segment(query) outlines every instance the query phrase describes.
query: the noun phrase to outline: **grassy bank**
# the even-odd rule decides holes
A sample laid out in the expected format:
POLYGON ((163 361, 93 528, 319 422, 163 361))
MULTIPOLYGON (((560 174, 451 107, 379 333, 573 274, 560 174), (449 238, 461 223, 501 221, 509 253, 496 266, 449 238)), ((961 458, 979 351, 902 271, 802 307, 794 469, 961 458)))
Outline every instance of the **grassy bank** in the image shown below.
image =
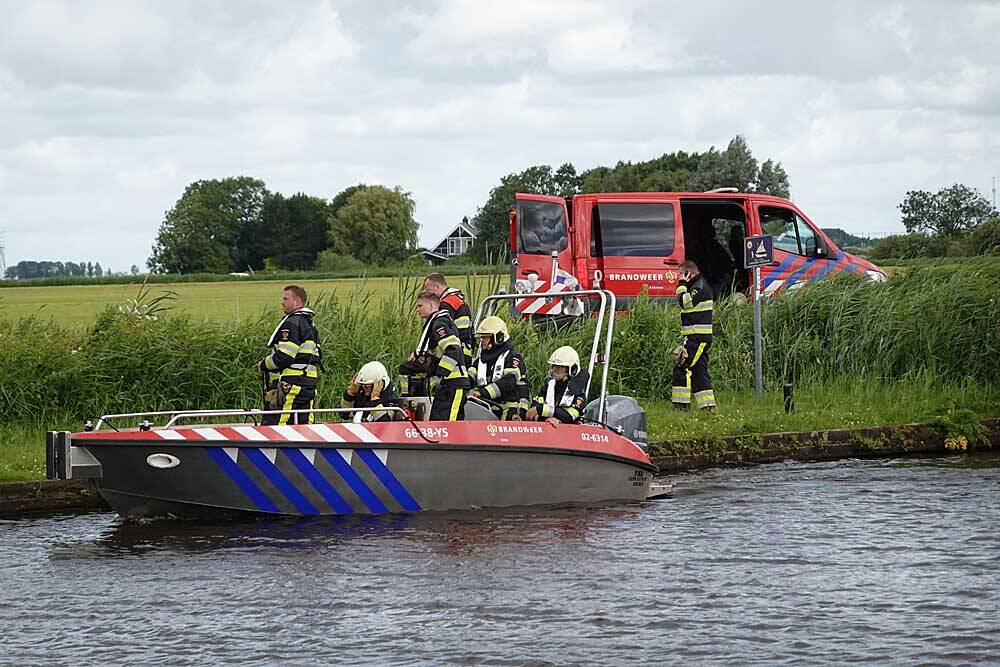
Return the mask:
MULTIPOLYGON (((997 387, 1000 376, 1000 300, 996 299, 1000 261, 912 267, 886 284, 872 285, 845 278, 816 284, 766 303, 764 310, 764 382, 771 388, 790 380, 797 388, 798 413, 785 417, 777 393, 758 404, 752 396, 752 307, 732 299, 718 303, 711 369, 720 398, 719 417, 679 416, 667 410, 672 368, 671 350, 679 340, 678 311, 641 302, 617 325, 609 386, 612 392, 635 396, 650 404, 650 431, 654 438, 707 438, 719 435, 926 420, 956 407, 987 416, 1000 415, 997 387)), ((183 295, 172 303, 176 308, 154 320, 109 308, 85 326, 57 323, 43 316, 16 317, 0 313, 0 428, 4 429, 2 461, 29 429, 42 434, 45 425, 85 419, 105 413, 171 409, 253 407, 260 404, 255 367, 278 315, 275 308, 219 318, 193 314, 183 295)), ((392 371, 413 347, 420 327, 411 307, 417 280, 412 278, 321 293, 314 304, 323 344, 325 371, 318 394, 319 405, 336 405, 349 376, 366 361, 378 358, 392 371)), ((590 320, 558 332, 539 331, 523 321, 512 323, 512 337, 525 355, 531 385, 538 386, 544 376, 548 354, 558 345, 571 344, 583 353, 595 322, 590 320)), ((475 301, 505 280, 500 275, 455 282, 475 301)), ((276 302, 277 286, 261 283, 268 303, 276 302)))

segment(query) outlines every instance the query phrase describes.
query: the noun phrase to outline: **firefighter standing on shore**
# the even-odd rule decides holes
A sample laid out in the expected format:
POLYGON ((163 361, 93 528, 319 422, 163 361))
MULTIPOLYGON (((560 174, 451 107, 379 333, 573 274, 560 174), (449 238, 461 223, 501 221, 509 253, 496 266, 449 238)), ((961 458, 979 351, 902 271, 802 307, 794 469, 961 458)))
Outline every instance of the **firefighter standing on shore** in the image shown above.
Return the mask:
POLYGON ((417 295, 416 312, 425 322, 416 350, 400 366, 400 374, 406 378, 429 378, 429 387, 432 398, 430 420, 451 421, 464 420, 470 381, 456 327, 448 311, 441 306, 439 297, 433 291, 424 290, 417 295))
POLYGON ((445 277, 439 273, 430 273, 424 280, 424 289, 435 293, 440 298, 440 308, 447 311, 450 315, 457 329, 459 338, 461 342, 465 366, 471 369, 474 345, 471 310, 463 294, 460 290, 448 287, 445 277))
POLYGON ((481 397, 500 404, 500 409, 493 411, 503 420, 521 420, 529 405, 528 388, 524 380, 526 375, 523 358, 514 348, 513 343, 510 339, 506 323, 500 317, 490 316, 483 319, 477 327, 475 332, 481 343, 480 351, 469 370, 473 386, 470 396, 481 397))
MULTIPOLYGON (((282 296, 282 308, 285 315, 267 342, 272 352, 259 362, 258 368, 264 379, 264 401, 266 410, 312 410, 321 356, 319 335, 313 321, 315 313, 305 306, 307 299, 306 291, 298 285, 289 285, 284 288, 282 296)), ((282 425, 290 423, 313 423, 313 416, 311 412, 307 414, 264 414, 262 423, 266 425, 282 425)))
POLYGON ((696 408, 714 412, 716 405, 709 369, 709 352, 713 336, 713 292, 693 261, 687 260, 680 265, 681 279, 676 292, 681 311, 681 332, 684 337, 683 344, 674 349, 675 362, 671 400, 675 409, 685 410, 689 408, 693 397, 696 408))

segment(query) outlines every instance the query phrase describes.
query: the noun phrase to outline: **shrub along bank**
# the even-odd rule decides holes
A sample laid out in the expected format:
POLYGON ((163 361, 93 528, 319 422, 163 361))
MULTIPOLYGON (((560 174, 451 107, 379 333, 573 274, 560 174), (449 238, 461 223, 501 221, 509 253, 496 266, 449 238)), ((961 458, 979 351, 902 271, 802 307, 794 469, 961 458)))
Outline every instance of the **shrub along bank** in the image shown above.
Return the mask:
MULTIPOLYGON (((1000 304, 995 295, 1000 279, 1000 262, 912 268, 885 284, 874 285, 847 278, 815 284, 764 304, 765 384, 771 388, 792 380, 803 397, 814 391, 826 427, 839 426, 837 409, 867 401, 882 404, 889 388, 903 385, 892 397, 894 411, 871 411, 862 420, 892 414, 904 419, 906 403, 924 406, 911 419, 955 406, 956 396, 984 416, 996 412, 996 378, 1000 377, 1000 304)), ((201 408, 258 407, 260 388, 255 368, 279 314, 245 319, 237 326, 164 313, 156 319, 146 319, 141 307, 125 314, 109 308, 86 330, 59 326, 37 317, 0 321, 0 429, 50 425, 115 412, 201 408)), ((413 281, 402 282, 396 293, 379 299, 366 292, 321 299, 313 305, 322 339, 325 369, 317 397, 320 406, 336 406, 350 375, 366 361, 378 358, 392 371, 415 343, 420 325, 412 310, 413 281)), ((731 298, 718 304, 711 370, 722 399, 711 433, 776 430, 781 416, 774 405, 762 414, 752 396, 752 306, 731 298), (735 414, 739 405, 753 415, 747 420, 735 414)), ((668 401, 672 366, 671 350, 679 340, 678 312, 641 301, 617 323, 609 389, 650 401, 668 401)), ((544 378, 547 356, 557 345, 572 344, 585 356, 594 320, 556 332, 537 330, 524 321, 512 323, 512 336, 525 355, 533 387, 544 378)), ((685 415, 686 422, 658 416, 667 404, 651 410, 651 438, 676 437, 671 425, 698 424, 701 418, 685 415)), ((800 404, 799 418, 809 421, 812 417, 800 404)))

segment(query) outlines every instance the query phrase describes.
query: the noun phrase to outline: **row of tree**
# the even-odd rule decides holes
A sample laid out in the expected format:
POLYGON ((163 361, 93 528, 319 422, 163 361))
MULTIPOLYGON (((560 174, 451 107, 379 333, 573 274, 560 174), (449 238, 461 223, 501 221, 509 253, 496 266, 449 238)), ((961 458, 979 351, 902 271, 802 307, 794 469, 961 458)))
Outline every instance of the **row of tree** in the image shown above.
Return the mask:
MULTIPOLYGON (((103 269, 100 263, 88 261, 84 262, 38 261, 25 260, 7 268, 4 274, 4 278, 10 280, 22 280, 42 278, 65 277, 101 277, 107 275, 112 275, 112 271, 103 269)), ((140 271, 134 264, 131 268, 132 274, 136 274, 140 271)))
POLYGON ((1000 255, 1000 215, 977 190, 961 184, 956 184, 934 193, 920 190, 908 191, 899 206, 907 234, 889 236, 882 239, 874 246, 869 257, 873 259, 904 259, 926 257, 1000 255))
MULTIPOLYGON (((347 188, 329 200, 301 193, 288 197, 269 191, 262 180, 242 176, 222 179, 202 180, 190 184, 162 221, 148 264, 152 271, 166 273, 224 273, 266 269, 309 270, 332 270, 353 263, 376 265, 398 264, 415 257, 418 225, 414 219, 415 204, 410 194, 399 189, 360 184, 347 188)), ((517 190, 565 197, 590 192, 701 190, 724 186, 788 196, 788 177, 781 165, 769 159, 759 166, 745 140, 737 135, 723 152, 713 148, 702 154, 677 151, 646 162, 620 162, 614 167, 597 167, 579 173, 571 163, 557 168, 537 166, 503 177, 473 219, 478 236, 470 254, 476 261, 504 261, 507 245, 508 213, 517 190)))
POLYGON ((150 270, 160 273, 228 273, 268 269, 307 270, 336 266, 339 258, 353 258, 365 264, 390 264, 405 261, 416 251, 418 226, 413 217, 415 205, 411 195, 397 188, 361 184, 349 187, 330 200, 301 193, 288 197, 269 191, 262 180, 241 176, 222 179, 200 180, 190 184, 172 209, 166 212, 148 263, 150 270))
POLYGON ((508 216, 516 192, 527 192, 563 197, 596 192, 646 192, 703 191, 721 187, 734 187, 743 192, 758 192, 787 198, 790 192, 788 176, 781 164, 769 159, 761 164, 753 155, 745 139, 737 134, 723 151, 713 147, 704 153, 673 152, 647 161, 634 163, 620 161, 613 167, 600 166, 578 173, 573 164, 567 163, 555 169, 546 165, 533 166, 521 172, 504 176, 472 220, 477 236, 471 253, 475 260, 482 262, 502 260, 508 247, 508 216))

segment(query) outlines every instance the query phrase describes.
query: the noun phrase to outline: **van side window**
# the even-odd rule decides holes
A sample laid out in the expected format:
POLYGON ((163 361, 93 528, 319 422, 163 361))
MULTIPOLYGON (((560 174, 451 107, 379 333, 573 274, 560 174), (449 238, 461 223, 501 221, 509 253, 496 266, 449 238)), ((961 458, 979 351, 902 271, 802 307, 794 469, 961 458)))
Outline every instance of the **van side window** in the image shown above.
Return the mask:
POLYGON ((674 221, 674 208, 672 204, 664 203, 600 203, 597 210, 600 230, 600 243, 602 248, 592 241, 592 250, 603 250, 603 256, 650 256, 665 257, 672 254, 675 242, 674 221))
POLYGON ((564 210, 560 204, 552 202, 519 200, 517 218, 519 240, 518 247, 520 252, 531 254, 549 254, 553 251, 561 251, 567 249, 568 241, 564 210))
POLYGON ((772 235, 774 248, 795 254, 801 254, 797 235, 795 230, 794 215, 791 210, 766 207, 759 208, 761 226, 764 233, 772 235))
POLYGON ((773 235, 773 247, 795 254, 813 257, 818 256, 817 249, 826 249, 813 228, 800 216, 792 210, 774 207, 761 207, 759 211, 761 224, 764 233, 773 235))

